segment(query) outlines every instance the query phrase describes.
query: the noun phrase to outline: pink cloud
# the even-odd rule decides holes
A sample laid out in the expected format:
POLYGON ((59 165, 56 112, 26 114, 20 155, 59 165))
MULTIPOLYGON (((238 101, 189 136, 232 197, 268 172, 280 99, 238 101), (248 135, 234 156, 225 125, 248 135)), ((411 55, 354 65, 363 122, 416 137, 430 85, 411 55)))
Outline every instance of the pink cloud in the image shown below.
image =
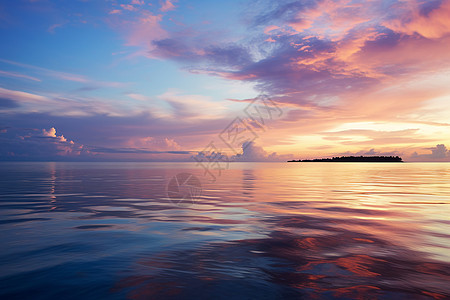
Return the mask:
POLYGON ((134 11, 138 9, 133 6, 134 5, 128 4, 120 4, 120 5, 124 10, 133 11, 134 11))
POLYGON ((373 4, 369 3, 365 4, 351 2, 346 0, 331 1, 327 0, 317 1, 316 5, 299 11, 294 19, 286 24, 299 33, 307 32, 313 32, 316 36, 327 37, 334 39, 342 38, 349 30, 360 24, 370 20, 372 12, 373 4))
POLYGON ((171 2, 175 2, 172 0, 167 0, 161 4, 161 9, 159 9, 163 12, 166 12, 172 10, 176 9, 175 8, 175 5, 171 2))
POLYGON ((27 79, 40 82, 41 81, 40 79, 35 77, 22 74, 15 72, 4 71, 0 70, 0 76, 11 77, 16 78, 20 78, 27 79))
POLYGON ((131 147, 139 148, 148 150, 161 151, 166 151, 171 150, 175 151, 182 150, 182 147, 174 140, 169 138, 155 137, 141 137, 137 138, 133 138, 128 141, 127 145, 131 147))
MULTIPOLYGON (((82 75, 53 70, 45 68, 27 64, 22 63, 14 61, 2 59, 0 57, 0 62, 26 69, 37 73, 42 76, 49 76, 59 80, 64 80, 81 83, 99 86, 110 87, 123 87, 127 85, 127 84, 121 82, 117 82, 97 81, 91 78, 82 75)), ((31 76, 19 74, 17 73, 0 71, 0 75, 4 74, 6 76, 30 79, 30 80, 41 81, 40 79, 31 76)))
POLYGON ((428 153, 418 154, 416 150, 410 157, 409 159, 412 161, 445 161, 450 162, 450 152, 444 144, 438 144, 434 147, 432 147, 425 150, 431 151, 431 153, 428 153))
POLYGON ((310 28, 313 23, 313 21, 311 20, 305 20, 303 19, 298 21, 290 23, 289 22, 289 26, 293 28, 294 30, 298 32, 302 32, 307 29, 310 28))
POLYGON ((267 161, 274 162, 279 161, 283 161, 283 162, 288 160, 293 159, 293 155, 280 155, 275 152, 269 153, 263 149, 263 147, 256 145, 255 142, 245 142, 242 146, 242 153, 235 155, 231 157, 231 161, 236 161, 249 162, 256 161, 254 162, 267 161))
POLYGON ((53 94, 45 95, 1 88, 0 89, 0 98, 11 101, 9 110, 12 112, 31 113, 48 113, 52 115, 63 116, 86 116, 101 113, 111 115, 119 115, 129 113, 131 112, 127 110, 128 104, 119 108, 118 102, 112 106, 109 99, 95 99, 96 105, 92 105, 93 98, 84 98, 71 95, 59 95, 53 94))
POLYGON ((67 23, 60 23, 58 24, 54 24, 49 27, 47 31, 51 33, 55 33, 55 29, 58 28, 59 28, 65 25, 67 23))
MULTIPOLYGON (((48 130, 44 129, 42 131, 42 135, 45 137, 50 137, 54 138, 59 141, 62 142, 67 142, 67 139, 62 135, 56 135, 56 129, 53 127, 48 130)), ((70 144, 74 144, 74 142, 73 141, 69 141, 70 144)))
POLYGON ((109 14, 120 14, 122 11, 118 9, 114 9, 110 11, 109 14))
POLYGON ((266 34, 270 34, 270 32, 279 28, 279 27, 275 25, 271 25, 266 27, 265 26, 264 33, 266 34))
POLYGON ((160 23, 162 20, 162 15, 154 15, 147 13, 132 23, 131 28, 131 32, 128 33, 127 40, 127 46, 140 46, 144 47, 148 50, 153 48, 152 42, 156 40, 162 39, 168 36, 168 33, 161 27, 160 23))

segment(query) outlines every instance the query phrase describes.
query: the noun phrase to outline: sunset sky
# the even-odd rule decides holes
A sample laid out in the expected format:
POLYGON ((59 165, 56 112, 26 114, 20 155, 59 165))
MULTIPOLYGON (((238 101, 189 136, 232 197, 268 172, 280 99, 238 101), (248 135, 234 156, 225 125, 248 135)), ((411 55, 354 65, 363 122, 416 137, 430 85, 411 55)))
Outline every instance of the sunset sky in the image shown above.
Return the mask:
POLYGON ((263 95, 280 109, 280 115, 267 123, 245 150, 240 160, 270 161, 346 155, 399 155, 408 161, 450 161, 450 89, 450 1, 387 0, 351 1, 306 0, 302 1, 224 1, 74 0, 19 0, 0 2, 0 160, 110 160, 189 161, 213 141, 219 152, 235 156, 219 136, 236 117, 246 119, 245 109, 254 98, 263 95))

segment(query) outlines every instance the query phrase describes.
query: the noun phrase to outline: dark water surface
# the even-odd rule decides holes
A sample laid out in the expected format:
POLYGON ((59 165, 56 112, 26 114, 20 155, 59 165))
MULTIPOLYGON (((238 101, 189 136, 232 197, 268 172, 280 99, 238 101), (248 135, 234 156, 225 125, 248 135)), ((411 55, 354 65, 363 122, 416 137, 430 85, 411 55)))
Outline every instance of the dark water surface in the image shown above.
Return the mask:
POLYGON ((234 163, 213 183, 208 183, 201 168, 189 163, 0 163, 0 299, 263 299, 450 299, 450 164, 426 163, 391 164, 387 163, 234 163), (194 173, 202 181, 203 193, 192 206, 175 206, 167 196, 166 187, 171 177, 181 172, 194 173))

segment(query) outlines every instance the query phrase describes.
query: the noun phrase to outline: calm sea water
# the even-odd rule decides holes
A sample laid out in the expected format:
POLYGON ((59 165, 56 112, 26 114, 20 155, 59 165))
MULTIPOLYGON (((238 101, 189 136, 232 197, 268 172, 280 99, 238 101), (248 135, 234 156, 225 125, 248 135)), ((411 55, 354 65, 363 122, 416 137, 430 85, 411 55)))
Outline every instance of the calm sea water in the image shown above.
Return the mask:
POLYGON ((218 177, 216 183, 208 183, 201 168, 189 163, 0 163, 0 299, 7 299, 235 299, 450 299, 450 164, 426 163, 234 163, 218 177), (166 187, 171 177, 181 172, 193 173, 201 180, 203 192, 193 205, 176 206, 167 196, 166 187))

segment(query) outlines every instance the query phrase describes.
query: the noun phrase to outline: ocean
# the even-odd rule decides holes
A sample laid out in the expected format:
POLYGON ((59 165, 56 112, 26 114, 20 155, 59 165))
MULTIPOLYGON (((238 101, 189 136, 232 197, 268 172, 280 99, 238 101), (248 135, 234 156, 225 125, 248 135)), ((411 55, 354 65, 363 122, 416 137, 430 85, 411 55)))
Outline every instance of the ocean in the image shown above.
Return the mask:
POLYGON ((228 169, 214 170, 215 180, 200 166, 193 163, 165 163, 1 162, 0 170, 0 299, 450 299, 450 163, 231 163, 228 169))

